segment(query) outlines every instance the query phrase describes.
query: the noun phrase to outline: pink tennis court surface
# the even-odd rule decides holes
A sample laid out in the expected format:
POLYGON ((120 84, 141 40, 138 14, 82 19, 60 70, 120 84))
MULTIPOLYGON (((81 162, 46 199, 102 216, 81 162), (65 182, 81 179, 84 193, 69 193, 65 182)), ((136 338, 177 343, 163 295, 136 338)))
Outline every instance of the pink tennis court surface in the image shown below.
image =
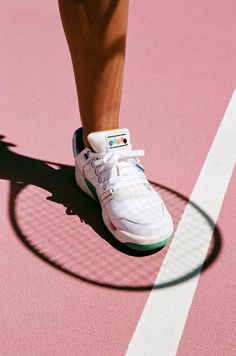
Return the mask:
POLYGON ((72 67, 58 11, 57 1, 2 1, 0 6, 1 74, 0 186, 1 192, 0 219, 0 303, 1 307, 0 328, 0 355, 76 355, 80 356, 161 355, 187 355, 232 356, 236 354, 235 331, 236 327, 235 308, 236 286, 235 271, 236 223, 236 178, 234 168, 235 159, 236 125, 236 2, 231 0, 181 1, 130 1, 130 7, 125 76, 121 113, 121 126, 130 128, 133 148, 145 148, 144 163, 147 175, 155 188, 160 191, 174 219, 176 234, 170 245, 155 253, 133 253, 122 248, 106 231, 96 204, 78 190, 74 182, 71 136, 80 123, 72 67), (203 260, 199 259, 199 250, 203 255, 203 260), (175 258, 170 257, 174 250, 175 258))

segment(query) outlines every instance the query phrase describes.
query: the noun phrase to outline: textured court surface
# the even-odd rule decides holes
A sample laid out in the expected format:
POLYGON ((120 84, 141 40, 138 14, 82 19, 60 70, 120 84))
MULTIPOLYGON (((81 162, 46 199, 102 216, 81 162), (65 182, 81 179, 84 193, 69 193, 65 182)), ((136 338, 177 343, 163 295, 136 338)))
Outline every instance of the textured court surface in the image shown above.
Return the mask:
MULTIPOLYGON (((145 305, 151 295, 170 294, 177 305, 165 317, 177 327, 182 315, 177 315, 186 302, 187 296, 176 302, 178 286, 187 286, 198 276, 200 269, 198 252, 205 243, 204 230, 212 225, 212 219, 206 207, 200 207, 193 201, 188 202, 236 86, 236 2, 231 0, 181 1, 131 1, 130 9, 125 76, 121 115, 121 126, 130 128, 134 148, 145 148, 146 155, 143 161, 148 177, 163 196, 173 216, 177 228, 187 205, 191 207, 192 213, 184 227, 193 242, 177 250, 175 263, 168 264, 164 282, 157 284, 158 276, 169 250, 169 246, 154 254, 130 253, 113 240, 104 228, 96 204, 75 188, 73 177, 73 163, 71 149, 71 135, 79 123, 76 94, 70 58, 61 25, 56 1, 40 2, 25 0, 1 2, 0 7, 1 48, 0 67, 1 74, 0 179, 1 202, 0 207, 0 303, 1 307, 0 330, 0 355, 36 355, 121 356, 131 349, 131 339, 138 346, 141 339, 145 350, 132 348, 137 356, 156 355, 152 344, 139 327, 145 305)), ((236 194, 236 176, 234 171, 225 189, 223 202, 193 299, 175 352, 160 350, 157 356, 187 355, 232 356, 236 354, 235 331, 236 327, 235 310, 236 284, 235 280, 236 194)), ((160 322, 162 305, 157 305, 157 311, 146 324, 157 343, 164 331, 160 322), (151 329, 153 321, 159 322, 160 331, 151 329)), ((235 150, 229 149, 226 161, 227 168, 235 159, 235 150)), ((210 189, 215 179, 220 185, 223 173, 210 178, 206 185, 210 189)), ((172 330, 164 330, 170 346, 173 339, 172 330)), ((231 130, 235 133, 235 119, 231 130)))

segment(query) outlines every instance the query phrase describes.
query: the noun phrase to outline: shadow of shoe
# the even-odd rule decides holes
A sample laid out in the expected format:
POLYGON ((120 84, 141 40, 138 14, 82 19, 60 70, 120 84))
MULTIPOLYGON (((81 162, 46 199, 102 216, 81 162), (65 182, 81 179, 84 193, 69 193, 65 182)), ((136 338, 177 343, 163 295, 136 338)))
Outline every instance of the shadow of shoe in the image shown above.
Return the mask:
MULTIPOLYGON (((80 190, 77 186, 74 179, 74 168, 70 166, 38 160, 15 153, 9 149, 15 145, 1 141, 4 137, 0 136, 0 179, 10 180, 9 218, 17 236, 29 250, 52 266, 76 278, 99 286, 116 289, 139 291, 154 288, 158 289, 182 282, 192 277, 208 267, 216 258, 220 251, 221 239, 219 229, 215 227, 214 236, 204 266, 199 266, 190 261, 189 271, 183 276, 177 276, 160 285, 153 286, 153 282, 169 246, 160 250, 147 252, 130 250, 114 239, 103 223, 99 205, 80 190)), ((187 203, 188 199, 180 194, 166 187, 153 183, 154 188, 161 193, 173 217, 176 227, 187 203)), ((200 222, 204 220, 208 226, 212 224, 211 219, 192 202, 200 222)), ((197 238, 193 220, 188 228, 192 231, 193 239, 197 238)), ((190 256, 194 256, 195 245, 189 253, 190 256)), ((197 235, 201 231, 200 226, 197 235)))

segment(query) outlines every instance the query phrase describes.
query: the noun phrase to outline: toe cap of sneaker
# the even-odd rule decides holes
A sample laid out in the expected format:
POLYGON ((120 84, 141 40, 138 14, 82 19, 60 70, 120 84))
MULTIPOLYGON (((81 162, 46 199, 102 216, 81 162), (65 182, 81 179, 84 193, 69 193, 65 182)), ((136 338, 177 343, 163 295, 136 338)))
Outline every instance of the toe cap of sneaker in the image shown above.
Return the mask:
POLYGON ((174 228, 172 219, 169 213, 166 211, 165 215, 158 221, 154 221, 151 223, 142 224, 142 223, 133 222, 124 218, 117 219, 113 219, 112 222, 113 226, 120 231, 121 231, 125 238, 126 236, 126 241, 137 243, 151 243, 159 241, 166 238, 172 234, 174 228))

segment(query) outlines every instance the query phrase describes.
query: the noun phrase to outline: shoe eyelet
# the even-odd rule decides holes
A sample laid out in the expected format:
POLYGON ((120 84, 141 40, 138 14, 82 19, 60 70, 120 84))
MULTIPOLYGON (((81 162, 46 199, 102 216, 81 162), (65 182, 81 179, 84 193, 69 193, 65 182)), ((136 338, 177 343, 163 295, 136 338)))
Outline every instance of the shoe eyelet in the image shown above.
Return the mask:
POLYGON ((84 153, 84 156, 85 160, 88 160, 89 156, 89 151, 88 151, 84 153))

